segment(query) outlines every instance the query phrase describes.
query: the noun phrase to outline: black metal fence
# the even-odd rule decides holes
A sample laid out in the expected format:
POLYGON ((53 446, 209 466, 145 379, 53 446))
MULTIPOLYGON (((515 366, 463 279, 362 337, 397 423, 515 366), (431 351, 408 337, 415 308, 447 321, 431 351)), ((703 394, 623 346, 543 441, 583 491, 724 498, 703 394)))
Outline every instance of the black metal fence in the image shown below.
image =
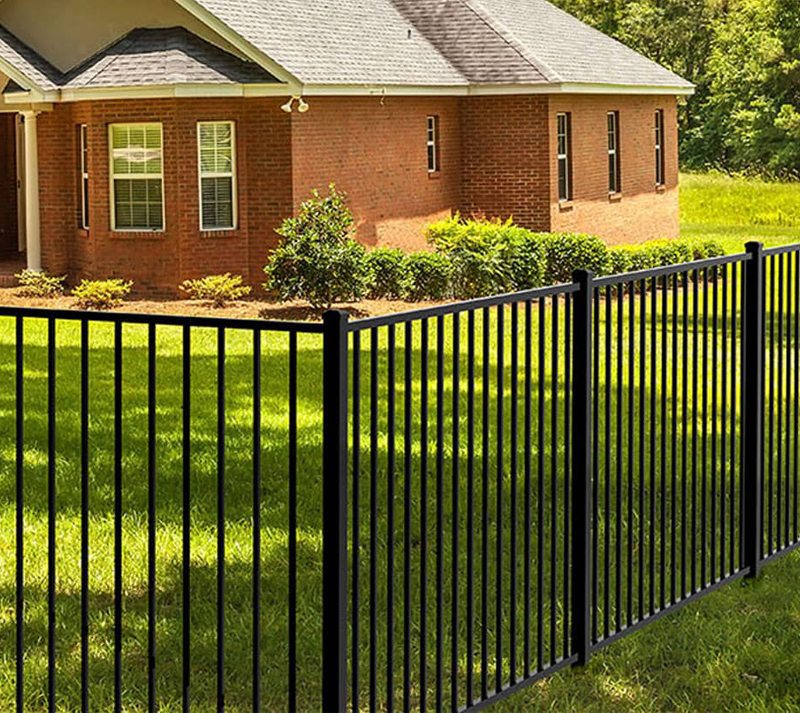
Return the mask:
POLYGON ((0 308, 1 519, 11 552, 0 563, 0 594, 15 612, 13 629, 0 630, 3 646, 13 650, 16 709, 111 709, 396 710, 479 710, 566 666, 584 663, 595 651, 728 582, 757 574, 762 564, 796 547, 798 540, 798 426, 800 395, 800 245, 767 250, 749 243, 747 253, 600 279, 580 271, 572 284, 350 322, 343 312, 326 313, 323 324, 93 314, 0 308))

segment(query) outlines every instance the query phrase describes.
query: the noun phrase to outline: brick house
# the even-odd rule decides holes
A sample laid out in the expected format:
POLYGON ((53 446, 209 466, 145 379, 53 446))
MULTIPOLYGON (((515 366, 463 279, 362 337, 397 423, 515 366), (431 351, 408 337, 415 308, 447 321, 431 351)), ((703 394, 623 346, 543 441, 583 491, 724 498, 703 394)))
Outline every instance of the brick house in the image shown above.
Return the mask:
POLYGON ((81 0, 1 0, 0 9, 0 257, 75 278, 118 276, 133 279, 140 291, 171 291, 184 279, 230 270, 258 284, 278 226, 312 191, 333 182, 349 193, 361 240, 370 245, 424 246, 423 225, 454 212, 508 218, 533 229, 593 232, 614 243, 678 235, 677 104, 692 88, 688 82, 542 0, 282 0, 138 0, 134 3, 81 0))

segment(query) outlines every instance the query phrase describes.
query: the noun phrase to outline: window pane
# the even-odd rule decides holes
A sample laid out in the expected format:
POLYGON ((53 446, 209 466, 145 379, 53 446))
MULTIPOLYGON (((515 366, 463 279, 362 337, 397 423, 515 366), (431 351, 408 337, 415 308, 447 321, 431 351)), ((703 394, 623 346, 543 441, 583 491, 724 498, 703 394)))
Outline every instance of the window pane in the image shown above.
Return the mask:
POLYGON ((568 194, 567 171, 567 158, 560 158, 558 161, 559 200, 566 200, 569 198, 568 194))
POLYGON ((161 229, 163 225, 162 205, 163 201, 162 195, 163 185, 161 179, 116 179, 114 183, 115 229, 133 229, 150 230, 161 229))
POLYGON ((232 177, 223 178, 204 178, 201 183, 202 205, 202 229, 208 229, 234 228, 233 211, 233 188, 232 177))
POLYGON ((616 167, 616 157, 611 153, 608 158, 609 184, 609 192, 617 192, 616 167))

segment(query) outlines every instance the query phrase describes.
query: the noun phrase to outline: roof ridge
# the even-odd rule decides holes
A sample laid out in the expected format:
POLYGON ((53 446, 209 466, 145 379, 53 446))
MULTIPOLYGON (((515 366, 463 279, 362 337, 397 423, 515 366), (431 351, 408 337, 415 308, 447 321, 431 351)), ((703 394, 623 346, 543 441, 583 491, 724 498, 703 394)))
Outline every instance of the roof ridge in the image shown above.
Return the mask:
POLYGON ((507 26, 497 18, 492 15, 478 0, 457 0, 476 15, 487 27, 503 40, 527 62, 535 69, 543 75, 548 82, 562 81, 559 75, 540 59, 530 56, 524 46, 507 26))

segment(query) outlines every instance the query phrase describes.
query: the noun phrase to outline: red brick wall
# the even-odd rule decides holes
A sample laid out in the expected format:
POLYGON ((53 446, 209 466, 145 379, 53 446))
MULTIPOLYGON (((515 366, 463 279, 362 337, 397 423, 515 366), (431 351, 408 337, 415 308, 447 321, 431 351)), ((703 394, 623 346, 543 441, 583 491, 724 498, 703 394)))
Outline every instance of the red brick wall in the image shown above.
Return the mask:
POLYGON ((78 278, 117 276, 134 280, 140 293, 174 291, 184 279, 228 271, 244 275, 256 287, 263 281, 262 268, 277 240, 274 230, 316 188, 323 189, 332 181, 349 194, 362 242, 418 249, 424 246, 423 225, 460 209, 464 215, 509 218, 536 230, 576 230, 598 234, 612 242, 678 235, 676 99, 651 97, 541 95, 450 98, 424 97, 313 97, 307 114, 280 112, 281 99, 191 99, 89 102, 61 105, 39 117, 43 260, 46 269, 78 278), (110 226, 108 127, 110 123, 158 121, 163 123, 166 227, 162 233, 115 233, 110 226), (202 233, 199 228, 196 123, 203 120, 234 120, 237 130, 238 228, 224 233, 202 233), (555 140, 555 114, 563 110, 573 112, 574 200, 566 209, 557 203, 555 140), (621 120, 622 195, 619 201, 608 200, 605 112, 619 109, 621 120), (89 126, 91 230, 79 230, 78 124, 89 126), (657 191, 654 184, 653 113, 658 106, 666 111, 666 188, 657 191), (427 173, 426 116, 439 116, 441 172, 433 177, 427 173))
POLYGON ((551 223, 553 230, 584 232, 598 235, 610 243, 637 242, 655 238, 675 238, 679 233, 678 190, 677 106, 676 97, 652 96, 553 95, 550 100, 549 119, 551 138, 556 136, 556 115, 560 112, 572 112, 573 201, 565 206, 558 204, 556 139, 550 142, 550 162, 553 179, 550 187, 551 223), (620 126, 621 196, 610 197, 608 191, 607 115, 608 111, 618 111, 620 126), (654 117, 656 109, 663 109, 665 114, 665 187, 656 189, 655 182, 654 117))
POLYGON ((83 277, 121 277, 134 280, 139 292, 173 292, 184 279, 228 271, 245 275, 252 284, 260 285, 269 249, 276 244, 275 229, 292 210, 290 136, 290 118, 278 110, 279 100, 180 99, 176 100, 94 102, 59 106, 51 113, 40 115, 39 132, 43 261, 46 269, 57 272, 68 271, 73 280, 83 277), (108 141, 109 123, 161 121, 164 134, 164 190, 166 223, 164 232, 120 233, 111 230, 108 141), (200 232, 196 126, 202 120, 233 120, 237 128, 238 227, 230 232, 200 232), (88 124, 90 158, 90 231, 79 230, 79 202, 77 125, 88 124))
POLYGON ((461 99, 462 154, 462 190, 461 211, 465 216, 476 215, 492 218, 513 219, 517 224, 536 230, 549 229, 550 212, 548 188, 550 182, 548 100, 546 96, 503 96, 469 97, 461 99))
POLYGON ((459 205, 460 189, 461 149, 458 98, 386 97, 309 97, 310 111, 305 114, 292 113, 292 143, 294 198, 295 207, 308 198, 314 188, 323 190, 332 182, 347 193, 357 221, 359 239, 367 245, 387 245, 416 249, 426 246, 422 228, 429 222, 451 214, 459 205), (430 176, 427 169, 426 119, 429 115, 439 116, 441 171, 430 176))

